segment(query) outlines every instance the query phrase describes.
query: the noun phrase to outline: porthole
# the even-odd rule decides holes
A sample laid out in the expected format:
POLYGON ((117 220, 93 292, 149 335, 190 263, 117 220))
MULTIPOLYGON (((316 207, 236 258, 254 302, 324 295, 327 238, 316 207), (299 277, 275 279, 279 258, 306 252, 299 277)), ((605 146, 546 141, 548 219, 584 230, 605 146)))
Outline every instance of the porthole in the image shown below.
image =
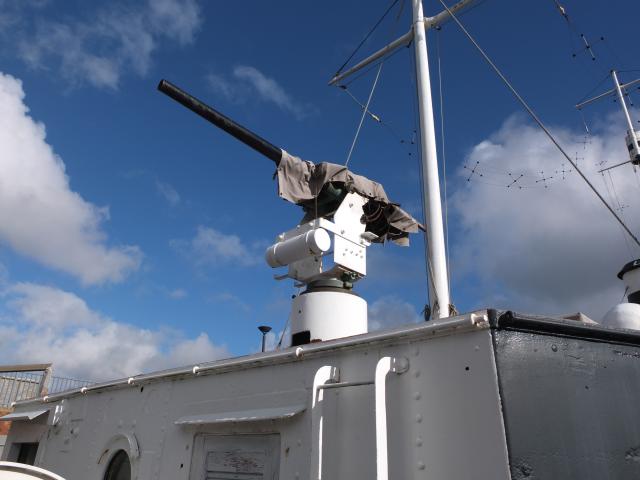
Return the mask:
POLYGON ((104 480, 131 480, 131 465, 128 454, 123 450, 118 450, 112 458, 107 468, 104 478, 104 480))

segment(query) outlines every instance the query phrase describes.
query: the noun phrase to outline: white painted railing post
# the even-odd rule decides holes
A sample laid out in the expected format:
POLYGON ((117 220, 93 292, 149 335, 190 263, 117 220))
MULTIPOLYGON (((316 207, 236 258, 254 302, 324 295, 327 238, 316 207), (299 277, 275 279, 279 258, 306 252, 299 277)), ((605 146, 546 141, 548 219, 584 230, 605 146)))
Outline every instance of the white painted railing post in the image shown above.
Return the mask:
POLYGON ((330 366, 322 366, 316 373, 314 377, 312 396, 312 409, 311 413, 312 419, 312 426, 311 433, 312 437, 311 452, 310 480, 322 480, 323 441, 323 409, 324 389, 320 389, 319 386, 329 383, 334 383, 339 381, 339 368, 330 366))
POLYGON ((397 374, 401 374, 407 371, 409 367, 409 361, 405 358, 382 357, 377 363, 375 373, 375 411, 377 474, 377 480, 389 480, 388 455, 387 409, 386 402, 386 379, 389 372, 393 372, 397 374))

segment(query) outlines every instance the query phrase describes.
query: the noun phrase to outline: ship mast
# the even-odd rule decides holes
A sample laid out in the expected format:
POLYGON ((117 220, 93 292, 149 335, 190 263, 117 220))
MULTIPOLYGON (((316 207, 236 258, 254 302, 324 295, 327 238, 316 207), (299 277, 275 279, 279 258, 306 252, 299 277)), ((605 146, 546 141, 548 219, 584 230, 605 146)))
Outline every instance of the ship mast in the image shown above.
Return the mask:
POLYGON ((422 0, 412 0, 413 12, 412 29, 405 34, 344 72, 338 74, 328 83, 333 86, 347 77, 413 41, 416 61, 416 80, 418 95, 420 127, 423 200, 426 227, 427 261, 429 276, 429 296, 431 303, 432 318, 438 319, 450 316, 450 295, 442 212, 442 205, 438 167, 432 96, 426 37, 426 30, 438 27, 451 18, 451 13, 456 13, 476 2, 476 0, 462 0, 446 10, 432 17, 424 17, 423 12, 422 0))
POLYGON ((632 163, 636 164, 640 163, 640 147, 637 135, 627 107, 624 94, 616 72, 614 69, 611 73, 617 95, 627 123, 628 128, 627 137, 628 147, 630 154, 632 163))
POLYGON ((431 85, 426 38, 425 20, 423 14, 422 0, 413 0, 413 28, 415 52, 416 80, 418 98, 421 147, 421 156, 423 195, 423 205, 425 217, 427 257, 432 317, 436 319, 449 316, 450 296, 444 234, 437 154, 431 85))
POLYGON ((616 71, 612 70, 610 73, 615 87, 594 97, 577 104, 576 107, 579 111, 584 107, 598 100, 608 97, 612 95, 616 95, 624 115, 628 130, 626 138, 626 142, 629 153, 630 159, 603 169, 599 170, 598 173, 602 173, 630 163, 634 165, 640 165, 640 131, 634 128, 632 119, 625 100, 625 91, 630 87, 640 84, 640 79, 636 79, 627 83, 621 84, 616 71))

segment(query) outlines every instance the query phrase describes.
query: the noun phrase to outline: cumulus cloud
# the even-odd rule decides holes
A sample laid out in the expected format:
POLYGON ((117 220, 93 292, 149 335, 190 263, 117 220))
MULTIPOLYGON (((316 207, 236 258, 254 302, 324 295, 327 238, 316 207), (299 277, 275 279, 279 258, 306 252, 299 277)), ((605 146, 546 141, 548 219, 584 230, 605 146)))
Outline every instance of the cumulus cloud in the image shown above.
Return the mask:
POLYGON ((17 39, 18 55, 33 68, 54 68, 68 81, 73 84, 88 83, 97 87, 116 89, 124 72, 130 69, 139 75, 145 75, 150 67, 153 53, 161 40, 174 41, 181 45, 191 43, 202 22, 198 0, 149 0, 132 4, 124 2, 112 2, 106 7, 92 13, 91 18, 57 21, 50 11, 46 19, 42 18, 29 22, 26 16, 17 17, 24 9, 13 9, 11 18, 13 27, 6 32, 12 40, 17 39))
POLYGON ((204 332, 193 338, 185 338, 178 332, 166 329, 150 330, 115 321, 93 310, 77 295, 53 287, 29 283, 20 283, 9 286, 3 293, 6 308, 0 316, 0 363, 53 363, 55 374, 83 380, 97 381, 124 377, 144 372, 213 360, 229 355, 225 347, 215 345, 204 332))
POLYGON ((74 294, 48 286, 29 283, 17 283, 7 289, 8 297, 8 304, 14 312, 18 314, 21 321, 37 327, 49 327, 63 330, 64 328, 85 325, 97 325, 101 319, 100 315, 90 310, 86 303, 74 294))
POLYGON ((312 113, 313 109, 310 105, 298 102, 274 79, 268 76, 253 66, 239 65, 234 68, 231 76, 211 73, 206 77, 211 90, 215 93, 228 101, 236 103, 243 103, 249 98, 256 98, 264 102, 273 104, 283 111, 293 114, 298 119, 303 119, 312 113))
POLYGON ((424 320, 418 313, 413 305, 394 295, 390 295, 379 298, 368 306, 368 322, 369 330, 372 331, 391 328, 405 324, 416 323, 424 320))
POLYGON ((258 264, 262 257, 256 246, 247 244, 234 234, 226 234, 209 227, 199 226, 194 238, 190 240, 173 240, 169 243, 198 266, 203 267, 217 267, 226 265, 243 266, 252 266, 258 264))
MULTIPOLYGON (((459 169, 458 184, 451 199, 450 208, 460 229, 452 258, 452 267, 475 297, 478 307, 495 306, 546 314, 582 311, 597 319, 622 298, 623 286, 615 275, 624 263, 639 256, 640 251, 625 239, 618 224, 542 133, 518 115, 508 119, 496 133, 474 147, 466 160, 466 168, 459 169)), ((629 159, 624 142, 624 128, 618 116, 612 116, 600 125, 588 146, 583 144, 584 133, 556 127, 553 132, 569 152, 577 152, 580 166, 615 208, 629 204, 622 213, 633 231, 640 232, 639 192, 640 183, 630 164, 602 177, 597 170, 629 159)))
POLYGON ((98 207, 88 202, 71 189, 63 161, 46 141, 45 125, 35 122, 28 114, 29 110, 24 101, 25 95, 20 81, 12 76, 0 73, 0 242, 46 266, 74 275, 85 284, 97 284, 122 280, 128 273, 138 268, 141 261, 141 253, 137 247, 129 246, 109 247, 101 225, 109 216, 109 209, 98 207))

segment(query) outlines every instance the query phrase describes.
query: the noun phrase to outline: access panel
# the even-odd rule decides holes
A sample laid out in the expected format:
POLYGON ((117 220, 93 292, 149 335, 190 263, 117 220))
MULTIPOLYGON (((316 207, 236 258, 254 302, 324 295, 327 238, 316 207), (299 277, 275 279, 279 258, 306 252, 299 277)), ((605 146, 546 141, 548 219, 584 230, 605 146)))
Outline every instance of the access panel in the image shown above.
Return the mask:
POLYGON ((217 435, 206 434, 196 436, 192 462, 190 480, 242 480, 246 479, 259 480, 278 480, 279 472, 280 438, 278 434, 264 435, 217 435))

